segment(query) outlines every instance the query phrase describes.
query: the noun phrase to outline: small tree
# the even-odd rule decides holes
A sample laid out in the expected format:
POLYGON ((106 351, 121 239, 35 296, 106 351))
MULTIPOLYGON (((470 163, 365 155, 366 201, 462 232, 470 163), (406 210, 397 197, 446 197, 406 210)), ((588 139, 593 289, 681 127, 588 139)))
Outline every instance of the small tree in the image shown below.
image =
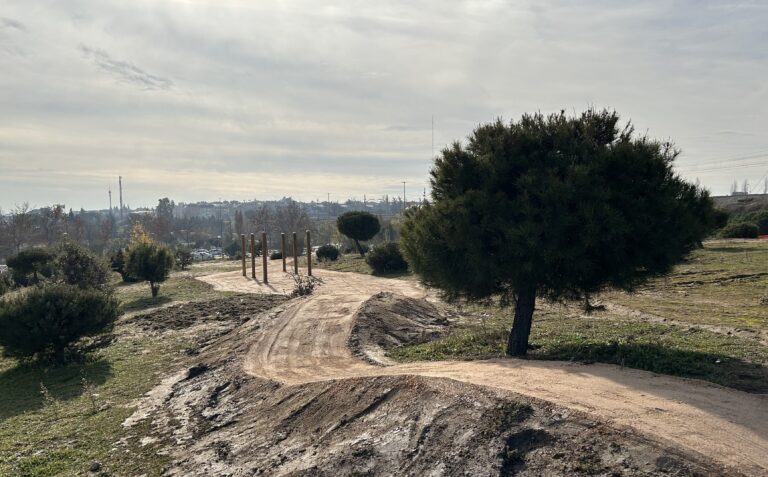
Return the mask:
POLYGON ((354 240, 361 257, 365 255, 359 242, 369 240, 375 236, 380 230, 380 223, 377 217, 368 212, 360 211, 352 211, 339 216, 337 220, 337 227, 340 233, 354 240))
POLYGON ((118 303, 111 295, 95 289, 82 289, 78 286, 65 284, 50 284, 43 286, 36 286, 22 293, 18 293, 0 301, 0 342, 6 355, 16 357, 31 357, 35 355, 52 355, 57 363, 63 363, 65 359, 65 350, 80 338, 108 330, 117 318, 118 303))
POLYGON ((122 280, 127 282, 127 277, 125 269, 125 255, 122 248, 120 248, 110 257, 110 261, 111 269, 116 272, 120 274, 122 280))
POLYGON ((533 114, 507 125, 499 121, 476 128, 465 146, 457 142, 442 151, 431 172, 432 202, 408 211, 400 240, 409 263, 427 284, 440 288, 450 297, 479 299, 498 294, 506 302, 515 302, 514 320, 507 344, 507 355, 526 355, 536 297, 581 298, 607 287, 630 290, 647 279, 666 273, 700 242, 714 226, 713 207, 707 192, 678 177, 671 166, 678 153, 671 145, 635 135, 630 125, 620 128, 617 113, 590 110, 579 116, 533 114))
POLYGON ((107 284, 109 276, 109 269, 106 262, 102 259, 96 256, 84 248, 72 242, 65 241, 58 249, 54 263, 54 276, 65 283, 78 286, 83 289, 90 288, 96 288, 103 289, 107 284))
POLYGON ((193 258, 192 253, 188 248, 181 248, 176 251, 176 260, 178 265, 181 269, 183 271, 193 262, 193 258))
POLYGON ((147 239, 134 242, 128 247, 126 259, 126 270, 127 274, 140 280, 148 281, 150 285, 152 297, 156 297, 159 291, 160 286, 159 284, 167 279, 174 264, 174 256, 171 250, 167 247, 147 239))
POLYGON ((319 247, 316 252, 316 256, 319 261, 337 261, 339 254, 339 249, 331 244, 326 244, 319 247))
POLYGON ((53 271, 53 261, 54 255, 50 250, 42 248, 30 248, 21 251, 7 259, 7 264, 13 271, 13 277, 17 284, 24 286, 31 284, 37 284, 40 280, 40 276, 50 277, 53 271))

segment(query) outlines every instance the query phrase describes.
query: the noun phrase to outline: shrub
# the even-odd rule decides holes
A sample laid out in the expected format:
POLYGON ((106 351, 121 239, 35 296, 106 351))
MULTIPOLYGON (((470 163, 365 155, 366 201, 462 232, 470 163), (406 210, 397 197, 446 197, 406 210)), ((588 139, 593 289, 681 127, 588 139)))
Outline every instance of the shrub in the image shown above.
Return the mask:
POLYGON ((274 251, 276 252, 272 252, 269 257, 271 260, 275 260, 282 259, 282 253, 278 251, 274 251))
POLYGON ((376 274, 404 271, 408 269, 408 264, 405 260, 400 250, 399 244, 395 242, 388 242, 375 246, 366 256, 366 261, 372 268, 376 274))
POLYGON ((53 267, 52 263, 54 256, 50 250, 42 248, 30 248, 21 251, 15 255, 7 258, 7 264, 13 271, 12 275, 16 284, 23 286, 39 283, 40 276, 49 277, 53 274, 53 267))
POLYGON ((106 262, 102 259, 96 256, 86 249, 72 242, 65 242, 59 247, 58 252, 54 261, 54 276, 65 283, 77 286, 83 289, 90 288, 104 288, 108 282, 109 274, 109 269, 106 262))
POLYGON ((723 238, 757 238, 758 234, 758 227, 756 224, 744 222, 738 223, 730 223, 721 230, 720 235, 723 238))
POLYGON ((0 297, 15 287, 14 286, 14 283, 10 273, 6 273, 0 272, 0 297))
POLYGON ((316 256, 319 261, 337 261, 339 254, 339 250, 334 246, 329 244, 325 244, 318 248, 316 252, 316 256))
POLYGON ((83 289, 75 285, 63 284, 51 284, 43 286, 38 286, 0 301, 0 342, 6 355, 15 357, 52 356, 59 364, 64 361, 65 351, 81 337, 88 336, 110 329, 117 317, 118 302, 109 294, 95 289, 83 289))
POLYGON ((176 251, 176 260, 178 265, 182 271, 193 262, 193 257, 191 251, 187 248, 181 248, 176 251))
POLYGON ((337 218, 337 227, 339 231, 346 236, 354 240, 360 254, 362 257, 364 253, 359 242, 369 240, 375 236, 380 230, 380 223, 377 217, 368 212, 360 211, 352 211, 343 214, 337 218))
POLYGON ((292 297, 311 295, 314 290, 321 282, 321 280, 315 277, 304 275, 291 273, 291 275, 294 280, 294 288, 291 294, 292 297))
POLYGON ((125 271, 125 257, 123 249, 119 249, 111 255, 110 260, 111 269, 116 272, 120 274, 123 281, 127 281, 127 275, 125 271))
POLYGON ((751 212, 743 216, 743 222, 752 223, 756 224, 758 227, 758 234, 768 234, 768 210, 760 210, 751 212))
POLYGON ((169 248, 153 241, 146 240, 133 243, 128 247, 126 262, 126 273, 141 280, 148 281, 150 285, 152 297, 156 297, 160 287, 159 283, 166 280, 174 264, 174 258, 173 254, 169 248))

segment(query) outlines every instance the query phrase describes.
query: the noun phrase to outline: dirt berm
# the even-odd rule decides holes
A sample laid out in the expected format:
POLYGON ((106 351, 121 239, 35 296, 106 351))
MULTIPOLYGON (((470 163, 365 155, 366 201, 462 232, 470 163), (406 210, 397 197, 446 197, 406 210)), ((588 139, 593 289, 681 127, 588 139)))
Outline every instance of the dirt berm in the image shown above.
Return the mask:
POLYGON ((378 365, 394 364, 391 360, 385 356, 385 351, 399 346, 417 344, 433 340, 446 332, 450 324, 447 313, 438 309, 435 305, 424 299, 413 298, 389 292, 382 292, 373 296, 361 306, 355 317, 355 323, 348 342, 349 347, 357 357, 378 365))
POLYGON ((616 430, 577 412, 503 391, 442 378, 403 375, 353 378, 294 385, 285 385, 245 373, 242 364, 248 350, 265 325, 279 318, 282 308, 257 315, 204 348, 184 369, 169 377, 140 403, 136 413, 124 423, 130 429, 151 429, 152 436, 174 460, 166 475, 179 476, 311 475, 315 476, 378 475, 448 476, 471 475, 617 475, 731 475, 718 466, 666 449, 629 431, 616 430))

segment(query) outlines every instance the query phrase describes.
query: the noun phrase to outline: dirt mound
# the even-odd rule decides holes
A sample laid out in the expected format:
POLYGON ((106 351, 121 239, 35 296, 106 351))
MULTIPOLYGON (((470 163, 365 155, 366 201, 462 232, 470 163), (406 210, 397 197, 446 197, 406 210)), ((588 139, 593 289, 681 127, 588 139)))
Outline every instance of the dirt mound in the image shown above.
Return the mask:
POLYGON ((447 379, 405 375, 351 378, 288 386, 244 373, 243 360, 261 329, 283 311, 280 306, 257 315, 211 343, 174 375, 168 377, 139 403, 136 412, 125 423, 127 436, 140 431, 142 442, 151 442, 158 452, 169 454, 174 461, 164 474, 174 476, 243 475, 334 475, 431 475, 440 476, 479 475, 730 475, 710 462, 699 462, 626 431, 619 431, 597 422, 583 414, 510 393, 447 379))
POLYGON ((243 323, 263 311, 274 307, 286 301, 286 297, 282 295, 266 295, 245 294, 200 302, 191 302, 168 306, 132 316, 128 319, 146 332, 161 332, 167 330, 178 330, 188 328, 196 324, 218 322, 233 322, 238 325, 243 323))
POLYGON ((362 305, 355 316, 355 323, 348 342, 350 348, 356 356, 374 364, 385 365, 393 363, 385 356, 385 351, 399 346, 423 343, 434 339, 447 332, 450 321, 434 305, 426 300, 413 298, 389 292, 381 292, 373 296, 362 305))

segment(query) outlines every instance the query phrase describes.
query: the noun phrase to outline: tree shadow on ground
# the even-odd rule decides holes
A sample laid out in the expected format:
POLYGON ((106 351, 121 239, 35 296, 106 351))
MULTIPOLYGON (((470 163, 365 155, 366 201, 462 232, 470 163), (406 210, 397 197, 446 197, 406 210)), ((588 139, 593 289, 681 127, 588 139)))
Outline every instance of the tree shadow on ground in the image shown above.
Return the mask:
POLYGON ((715 354, 681 350, 658 345, 610 342, 608 343, 558 344, 540 348, 531 352, 531 358, 545 360, 579 361, 588 363, 595 362, 615 364, 656 373, 703 380, 749 393, 768 393, 768 367, 734 358, 715 354))
POLYGON ((742 254, 746 252, 768 252, 768 248, 762 247, 734 247, 712 246, 705 246, 704 249, 708 251, 725 253, 742 254))
POLYGON ((83 378, 93 385, 99 385, 105 383, 112 375, 112 368, 109 362, 105 360, 81 363, 73 362, 63 366, 55 366, 32 362, 28 363, 21 363, 0 373, 0 423, 6 419, 26 412, 38 410, 45 405, 41 385, 45 386, 51 397, 58 401, 66 401, 79 397, 83 392, 83 378))
POLYGON ((155 298, 149 297, 144 297, 124 302, 120 306, 120 311, 124 313, 129 312, 143 310, 160 306, 171 302, 172 298, 165 296, 159 296, 155 298))

